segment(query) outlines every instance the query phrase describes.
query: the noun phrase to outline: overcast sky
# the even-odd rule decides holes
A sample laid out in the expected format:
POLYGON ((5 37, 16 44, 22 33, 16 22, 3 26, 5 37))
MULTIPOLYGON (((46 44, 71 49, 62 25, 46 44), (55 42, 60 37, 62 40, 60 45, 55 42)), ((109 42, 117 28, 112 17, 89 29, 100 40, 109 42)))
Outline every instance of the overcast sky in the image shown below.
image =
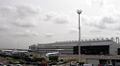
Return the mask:
POLYGON ((81 9, 83 11, 81 15, 81 29, 82 39, 103 38, 109 37, 113 37, 120 36, 120 4, 120 0, 0 0, 0 48, 28 48, 29 45, 40 43, 48 43, 57 41, 61 41, 78 40, 78 14, 76 13, 77 9, 81 9))

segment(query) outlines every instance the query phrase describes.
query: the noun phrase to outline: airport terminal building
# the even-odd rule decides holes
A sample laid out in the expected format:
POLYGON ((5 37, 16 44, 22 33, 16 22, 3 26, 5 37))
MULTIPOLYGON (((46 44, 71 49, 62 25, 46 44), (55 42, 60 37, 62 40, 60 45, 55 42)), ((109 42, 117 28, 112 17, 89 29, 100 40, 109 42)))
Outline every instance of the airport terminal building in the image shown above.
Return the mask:
POLYGON ((88 59, 84 61, 88 63, 93 63, 97 64, 102 63, 110 63, 114 64, 116 62, 120 62, 120 47, 119 40, 117 37, 114 41, 112 37, 111 39, 105 38, 107 39, 99 39, 87 40, 79 42, 77 41, 70 41, 58 42, 45 44, 41 44, 33 45, 29 46, 29 49, 33 50, 31 51, 36 51, 40 53, 41 54, 45 55, 46 53, 59 52, 60 55, 63 56, 67 56, 67 58, 70 54, 70 57, 75 56, 75 58, 77 54, 78 56, 78 43, 80 46, 80 53, 82 58, 86 59, 88 59))
POLYGON ((111 39, 106 38, 108 39, 99 39, 89 40, 81 41, 79 44, 78 41, 70 41, 58 42, 45 44, 41 44, 33 45, 29 46, 29 50, 30 49, 33 51, 37 51, 41 54, 43 54, 55 52, 59 52, 60 54, 69 55, 67 54, 74 55, 78 54, 78 43, 80 46, 80 52, 81 54, 90 55, 120 55, 120 43, 119 45, 117 41, 114 41, 111 39))

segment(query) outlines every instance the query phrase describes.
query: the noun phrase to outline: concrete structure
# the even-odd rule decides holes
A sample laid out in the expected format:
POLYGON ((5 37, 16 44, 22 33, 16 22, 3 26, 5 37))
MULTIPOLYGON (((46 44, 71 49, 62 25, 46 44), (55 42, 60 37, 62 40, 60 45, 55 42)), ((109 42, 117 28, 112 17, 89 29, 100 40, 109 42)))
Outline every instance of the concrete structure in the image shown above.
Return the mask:
MULTIPOLYGON (((113 38, 109 39, 108 38, 104 39, 97 39, 89 40, 81 41, 80 44, 81 42, 80 46, 80 50, 82 61, 86 62, 87 63, 97 64, 102 63, 110 63, 114 64, 116 62, 120 61, 120 46, 118 38, 116 39, 118 40, 113 40, 113 38)), ((59 52, 61 58, 73 58, 78 59, 78 41, 66 41, 64 42, 59 42, 44 44, 33 45, 29 46, 29 50, 30 49, 33 51, 39 52, 41 55, 45 55, 46 53, 59 52)))
POLYGON ((29 54, 29 51, 28 50, 20 49, 1 49, 0 52, 0 54, 7 55, 20 54, 29 54))

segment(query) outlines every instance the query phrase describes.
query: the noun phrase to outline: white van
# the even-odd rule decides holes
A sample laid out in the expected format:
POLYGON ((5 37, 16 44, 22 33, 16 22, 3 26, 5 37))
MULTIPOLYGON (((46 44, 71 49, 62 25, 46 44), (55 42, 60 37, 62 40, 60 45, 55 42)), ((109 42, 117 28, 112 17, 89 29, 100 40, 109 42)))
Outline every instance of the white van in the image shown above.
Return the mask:
POLYGON ((83 64, 83 66, 93 66, 93 64, 83 64))

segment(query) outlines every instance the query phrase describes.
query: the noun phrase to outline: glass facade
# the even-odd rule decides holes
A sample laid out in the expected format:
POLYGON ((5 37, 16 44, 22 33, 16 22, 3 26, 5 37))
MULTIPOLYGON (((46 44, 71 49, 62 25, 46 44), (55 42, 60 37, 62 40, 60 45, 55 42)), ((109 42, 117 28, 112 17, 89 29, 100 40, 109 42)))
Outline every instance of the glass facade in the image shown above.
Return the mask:
MULTIPOLYGON (((80 51, 81 54, 90 55, 109 55, 109 45, 100 45, 98 46, 81 46, 80 49, 81 53, 80 51)), ((74 52, 74 54, 78 54, 78 46, 74 46, 73 54, 74 52)))

